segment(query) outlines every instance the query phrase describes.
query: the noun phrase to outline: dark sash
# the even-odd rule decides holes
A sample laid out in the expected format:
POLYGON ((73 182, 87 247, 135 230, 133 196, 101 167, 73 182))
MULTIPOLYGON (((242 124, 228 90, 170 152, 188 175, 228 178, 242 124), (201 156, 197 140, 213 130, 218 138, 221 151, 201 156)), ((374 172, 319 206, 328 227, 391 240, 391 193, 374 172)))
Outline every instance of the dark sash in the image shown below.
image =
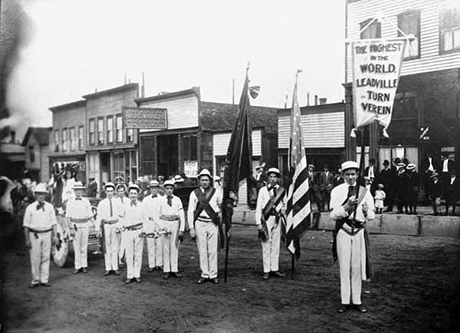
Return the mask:
POLYGON ((279 215, 280 212, 276 212, 276 208, 278 205, 283 199, 285 195, 285 191, 283 187, 279 187, 277 192, 276 197, 270 195, 270 199, 262 210, 262 215, 264 220, 266 221, 269 217, 270 215, 279 215), (275 213, 276 214, 273 214, 273 209, 275 213))
POLYGON ((194 215, 194 222, 196 221, 203 210, 206 212, 211 219, 214 224, 219 225, 218 216, 218 215, 210 205, 209 202, 212 198, 215 193, 216 193, 216 189, 214 187, 208 196, 206 198, 205 194, 200 188, 196 188, 194 192, 198 200, 198 203, 195 210, 194 215))

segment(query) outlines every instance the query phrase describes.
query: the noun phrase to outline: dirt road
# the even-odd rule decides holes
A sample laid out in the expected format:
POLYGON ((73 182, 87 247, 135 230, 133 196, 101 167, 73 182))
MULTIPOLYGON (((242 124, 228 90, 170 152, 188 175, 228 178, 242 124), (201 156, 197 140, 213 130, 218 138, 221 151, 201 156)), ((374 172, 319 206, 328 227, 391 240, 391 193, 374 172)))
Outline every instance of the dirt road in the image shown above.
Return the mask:
MULTIPOLYGON (((196 285, 200 274, 196 245, 189 237, 181 247, 179 267, 184 278, 163 280, 161 272, 148 273, 145 267, 142 272, 142 283, 124 284, 125 270, 121 276, 103 276, 104 268, 102 254, 90 255, 88 274, 72 275, 72 265, 61 268, 51 267, 52 288, 27 289, 30 279, 29 258, 19 239, 2 257, 4 326, 5 332, 407 332, 460 332, 459 316, 460 286, 460 240, 447 238, 423 238, 381 235, 371 235, 375 273, 373 281, 364 284, 363 302, 370 311, 365 315, 354 311, 339 315, 336 310, 340 302, 338 265, 331 260, 331 232, 309 231, 302 242, 302 257, 296 265, 296 274, 293 280, 290 273, 291 263, 289 254, 283 248, 280 267, 289 275, 286 279, 273 278, 266 282, 261 279, 261 250, 256 238, 256 228, 247 226, 234 226, 230 251, 228 283, 196 285)), ((220 278, 223 278, 224 256, 224 250, 219 255, 220 278)), ((144 268, 147 263, 144 250, 144 268)))

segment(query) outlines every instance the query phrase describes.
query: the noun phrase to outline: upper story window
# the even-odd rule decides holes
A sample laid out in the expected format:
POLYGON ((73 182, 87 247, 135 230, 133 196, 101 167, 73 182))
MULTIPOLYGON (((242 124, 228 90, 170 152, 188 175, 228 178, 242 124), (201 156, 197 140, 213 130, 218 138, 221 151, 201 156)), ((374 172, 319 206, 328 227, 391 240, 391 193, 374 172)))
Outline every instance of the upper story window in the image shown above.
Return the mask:
POLYGON ((85 150, 84 149, 84 127, 82 126, 80 126, 78 130, 78 149, 81 151, 85 150))
POLYGON ((458 8, 452 8, 446 9, 441 12, 440 23, 440 53, 451 52, 460 52, 460 7, 458 8))
POLYGON ((367 25, 372 21, 372 18, 360 23, 360 31, 367 26, 368 27, 364 30, 362 31, 360 35, 360 39, 370 39, 381 38, 381 23, 377 20, 375 20, 368 26, 367 25))
POLYGON ((62 130, 62 151, 64 152, 68 150, 67 147, 67 128, 66 128, 62 130))
POLYGON ((110 116, 107 119, 107 143, 111 144, 112 142, 113 144, 113 137, 114 133, 113 128, 113 118, 114 117, 110 116))
POLYGON ((95 143, 95 121, 94 119, 90 119, 89 122, 89 141, 90 145, 94 145, 95 143))
POLYGON ((76 147, 75 134, 75 128, 73 127, 69 129, 70 134, 69 132, 70 149, 71 151, 75 151, 76 147))
POLYGON ((33 163, 35 162, 35 157, 34 146, 29 146, 29 152, 30 162, 33 163))
POLYGON ((121 114, 116 116, 116 138, 118 143, 124 142, 123 141, 123 125, 122 116, 121 114))
POLYGON ((420 11, 412 11, 410 12, 406 12, 398 15, 398 27, 401 31, 398 31, 398 36, 401 37, 403 36, 402 32, 408 35, 412 34, 415 38, 415 39, 408 40, 405 51, 404 58, 405 60, 419 58, 420 56, 420 11))
POLYGON ((55 152, 59 152, 59 147, 60 143, 59 138, 59 130, 55 130, 54 133, 54 144, 55 148, 54 150, 55 152))
POLYGON ((104 134, 103 125, 104 121, 103 118, 98 118, 98 125, 97 129, 98 133, 98 145, 103 145, 104 143, 104 134))
POLYGON ((197 151, 197 135, 184 135, 183 138, 183 155, 184 161, 196 161, 198 156, 197 151))
POLYGON ((134 130, 132 128, 128 128, 127 131, 127 142, 133 142, 134 140, 134 130))

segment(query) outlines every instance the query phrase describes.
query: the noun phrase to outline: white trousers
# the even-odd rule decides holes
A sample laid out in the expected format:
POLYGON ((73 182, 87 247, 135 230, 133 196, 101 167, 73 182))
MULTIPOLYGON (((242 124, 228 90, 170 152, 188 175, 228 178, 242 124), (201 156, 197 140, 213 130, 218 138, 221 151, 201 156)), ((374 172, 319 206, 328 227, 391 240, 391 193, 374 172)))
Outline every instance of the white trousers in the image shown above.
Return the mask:
POLYGON ((275 221, 276 221, 274 216, 270 216, 266 222, 269 235, 267 241, 261 242, 262 246, 263 262, 263 269, 264 273, 279 271, 279 257, 280 249, 281 227, 280 222, 275 227, 275 221))
POLYGON ((171 234, 162 235, 160 239, 161 239, 163 255, 163 272, 167 273, 170 272, 178 272, 178 253, 179 245, 177 241, 179 225, 179 221, 165 221, 161 220, 160 223, 161 226, 165 226, 167 229, 171 230, 171 234))
POLYGON ((31 247, 30 251, 30 255, 32 278, 32 283, 35 284, 41 283, 45 283, 49 282, 49 270, 51 250, 51 232, 41 233, 37 233, 29 232, 31 247))
POLYGON ((125 251, 126 262, 127 268, 127 279, 140 278, 140 273, 142 265, 142 258, 144 242, 144 238, 138 237, 142 229, 137 230, 127 230, 123 232, 123 243, 125 251))
POLYGON ((118 270, 118 261, 119 243, 119 239, 118 241, 119 235, 115 231, 117 224, 104 224, 104 241, 105 251, 104 255, 105 263, 105 267, 106 271, 118 270))
MULTIPOLYGON (((89 230, 88 224, 73 224, 77 226, 77 231, 75 232, 75 236, 73 240, 74 256, 74 263, 75 269, 88 268, 87 257, 89 230)), ((74 229, 75 230, 74 226, 72 226, 74 229)))
POLYGON ((151 268, 163 266, 163 242, 162 244, 163 235, 158 238, 147 238, 148 261, 149 268, 151 268))
POLYGON ((352 304, 359 305, 361 304, 361 298, 362 280, 366 278, 365 270, 366 256, 364 234, 364 229, 362 229, 356 234, 352 236, 340 229, 337 235, 337 251, 340 270, 341 300, 341 304, 350 304, 350 295, 352 304))
POLYGON ((217 278, 218 274, 218 258, 217 254, 218 250, 218 227, 214 223, 210 222, 206 222, 196 221, 195 227, 196 231, 196 240, 199 254, 200 264, 200 268, 202 272, 201 276, 204 278, 211 278, 209 279, 217 278))

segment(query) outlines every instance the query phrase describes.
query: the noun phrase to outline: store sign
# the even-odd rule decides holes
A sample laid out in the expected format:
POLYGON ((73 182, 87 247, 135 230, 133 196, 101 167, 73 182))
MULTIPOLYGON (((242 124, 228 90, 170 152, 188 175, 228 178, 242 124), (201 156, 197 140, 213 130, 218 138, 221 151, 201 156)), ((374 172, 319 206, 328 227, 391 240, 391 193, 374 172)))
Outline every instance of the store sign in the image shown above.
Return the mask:
POLYGON ((198 161, 188 161, 184 162, 184 173, 185 173, 187 177, 196 177, 198 174, 198 161))
POLYGON ((145 108, 127 107, 122 107, 123 116, 124 128, 143 129, 167 129, 167 109, 163 108, 145 108))

